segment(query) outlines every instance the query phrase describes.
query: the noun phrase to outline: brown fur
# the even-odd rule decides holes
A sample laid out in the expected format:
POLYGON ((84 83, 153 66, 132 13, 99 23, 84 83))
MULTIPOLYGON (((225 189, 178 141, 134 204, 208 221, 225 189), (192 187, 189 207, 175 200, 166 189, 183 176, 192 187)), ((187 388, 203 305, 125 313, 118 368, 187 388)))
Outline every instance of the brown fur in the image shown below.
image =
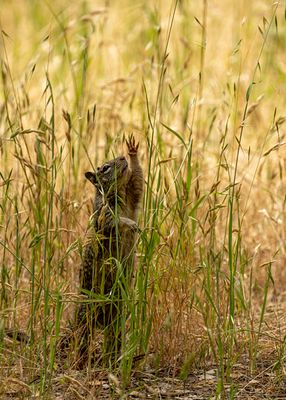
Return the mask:
POLYGON ((125 284, 130 282, 133 270, 136 243, 137 219, 139 206, 143 191, 143 173, 137 155, 138 146, 132 135, 127 142, 128 151, 130 162, 128 163, 125 157, 119 157, 104 164, 94 173, 89 171, 84 175, 96 186, 96 192, 94 204, 94 212, 92 218, 93 223, 87 234, 87 241, 84 247, 82 265, 80 273, 80 279, 82 292, 89 295, 90 300, 95 298, 91 294, 106 296, 104 302, 82 303, 77 310, 76 325, 82 328, 81 347, 81 353, 87 349, 89 332, 96 326, 103 328, 110 326, 116 318, 120 317, 121 304, 120 299, 120 289, 114 284, 118 279, 118 266, 123 271, 125 284))

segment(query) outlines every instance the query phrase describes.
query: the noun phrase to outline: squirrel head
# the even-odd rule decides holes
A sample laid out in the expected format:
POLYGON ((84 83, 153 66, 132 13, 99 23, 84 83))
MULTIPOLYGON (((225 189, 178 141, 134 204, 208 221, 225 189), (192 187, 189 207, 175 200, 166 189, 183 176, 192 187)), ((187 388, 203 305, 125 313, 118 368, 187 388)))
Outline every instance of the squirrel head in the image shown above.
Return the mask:
POLYGON ((105 163, 100 167, 98 167, 96 172, 86 172, 85 176, 102 194, 107 195, 111 195, 118 191, 127 184, 129 177, 130 172, 128 167, 128 163, 125 157, 121 156, 114 159, 105 163))

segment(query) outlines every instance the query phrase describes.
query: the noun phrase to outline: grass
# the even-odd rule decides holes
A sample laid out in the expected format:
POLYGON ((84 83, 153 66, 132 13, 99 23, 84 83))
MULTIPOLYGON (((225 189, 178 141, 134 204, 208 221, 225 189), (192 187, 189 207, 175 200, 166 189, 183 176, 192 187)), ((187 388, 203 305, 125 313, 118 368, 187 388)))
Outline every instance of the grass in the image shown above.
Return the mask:
MULTIPOLYGON (((56 379, 74 382, 75 361, 73 351, 63 360, 58 354, 58 343, 73 315, 75 303, 82 300, 78 293, 78 275, 84 235, 92 209, 93 191, 84 178, 84 172, 125 151, 124 138, 132 131, 140 142, 140 155, 145 175, 145 185, 140 222, 141 233, 138 243, 138 264, 132 290, 121 280, 121 294, 124 300, 124 311, 120 323, 123 330, 124 346, 120 364, 110 375, 110 397, 127 387, 136 370, 149 367, 157 371, 167 369, 184 381, 195 371, 215 365, 216 377, 213 393, 217 398, 236 398, 242 391, 235 380, 234 370, 241 360, 246 363, 250 377, 260 374, 261 358, 268 358, 278 386, 284 382, 285 343, 283 310, 285 299, 283 293, 285 253, 284 133, 285 81, 284 44, 286 33, 283 3, 263 1, 232 3, 226 0, 219 3, 204 1, 196 5, 187 1, 151 2, 103 2, 96 4, 82 0, 75 3, 50 1, 40 4, 26 0, 20 3, 3 1, 1 9, 0 152, 1 193, 0 234, 1 261, 0 324, 1 395, 10 392, 13 379, 25 390, 41 398, 53 398, 56 379), (30 336, 29 344, 19 346, 16 339, 7 339, 3 328, 19 328, 30 336), (141 366, 134 367, 134 358, 144 353, 146 358, 141 366)), ((89 362, 81 379, 86 380, 104 373, 100 365, 94 366, 89 362)))

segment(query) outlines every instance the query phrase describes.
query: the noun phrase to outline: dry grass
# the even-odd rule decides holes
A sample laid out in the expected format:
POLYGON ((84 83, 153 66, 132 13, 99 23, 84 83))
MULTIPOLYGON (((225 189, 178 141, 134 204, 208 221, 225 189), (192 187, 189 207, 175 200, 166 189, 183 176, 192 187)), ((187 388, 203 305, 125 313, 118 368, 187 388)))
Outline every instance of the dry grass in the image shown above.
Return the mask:
MULTIPOLYGON (((267 354, 274 385, 284 383, 285 319, 282 312, 285 302, 285 183, 285 73, 284 46, 286 30, 283 2, 255 1, 202 1, 197 4, 189 1, 103 2, 79 1, 71 3, 65 0, 44 2, 3 0, 0 13, 1 35, 0 125, 1 179, 0 247, 1 273, 0 306, 1 328, 21 328, 31 336, 31 344, 22 347, 2 335, 0 343, 1 377, 0 392, 7 395, 12 385, 19 397, 60 398, 68 384, 74 398, 86 397, 81 382, 93 382, 89 395, 95 396, 105 373, 99 366, 80 373, 75 371, 72 354, 64 361, 57 357, 57 342, 73 312, 74 302, 80 300, 77 294, 81 244, 91 211, 92 188, 83 180, 85 171, 124 151, 124 137, 132 131, 140 142, 140 154, 145 173, 145 193, 140 222, 142 232, 138 248, 139 259, 135 291, 127 296, 127 307, 131 314, 125 356, 117 373, 125 383, 136 369, 157 371, 162 368, 186 381, 198 369, 215 368, 216 379, 210 392, 218 398, 240 398, 235 368, 242 359, 250 382, 267 354), (133 356, 146 352, 145 365, 131 369, 133 356)), ((115 396, 117 384, 112 378, 108 388, 109 397, 115 396)))

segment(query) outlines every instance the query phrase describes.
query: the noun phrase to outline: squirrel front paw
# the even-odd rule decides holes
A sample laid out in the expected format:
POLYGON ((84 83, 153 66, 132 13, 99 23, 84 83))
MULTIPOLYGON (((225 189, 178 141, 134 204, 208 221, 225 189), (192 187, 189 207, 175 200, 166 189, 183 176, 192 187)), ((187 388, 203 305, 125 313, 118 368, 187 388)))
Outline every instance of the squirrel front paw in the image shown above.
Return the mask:
POLYGON ((136 232, 140 231, 140 230, 136 222, 133 220, 129 218, 124 217, 120 217, 120 222, 122 227, 125 228, 126 228, 134 232, 136 232))
POLYGON ((136 155, 139 147, 139 141, 136 145, 135 139, 133 134, 131 134, 126 141, 126 142, 128 149, 128 153, 131 157, 132 156, 136 155))

